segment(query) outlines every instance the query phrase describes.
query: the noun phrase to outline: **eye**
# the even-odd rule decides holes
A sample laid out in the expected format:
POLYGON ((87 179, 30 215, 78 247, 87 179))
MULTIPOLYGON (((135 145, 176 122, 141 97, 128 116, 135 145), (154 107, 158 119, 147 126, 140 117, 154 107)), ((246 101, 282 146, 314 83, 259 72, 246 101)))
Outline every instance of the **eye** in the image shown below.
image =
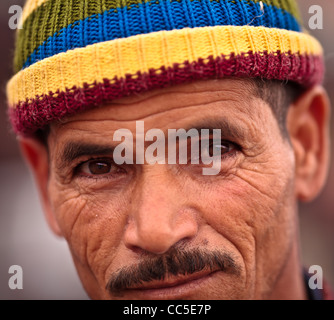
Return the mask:
POLYGON ((104 175, 115 173, 117 173, 120 169, 120 168, 113 164, 110 160, 97 159, 95 160, 90 160, 83 163, 77 167, 77 173, 89 176, 104 175))
POLYGON ((220 144, 216 144, 210 143, 209 147, 208 148, 208 152, 210 157, 213 157, 215 152, 219 152, 220 155, 223 156, 227 154, 236 149, 235 143, 234 145, 233 143, 226 141, 221 141, 221 143, 220 144))
POLYGON ((231 154, 238 149, 237 145, 231 142, 223 140, 219 143, 214 143, 211 138, 209 143, 203 143, 202 146, 202 159, 211 158, 215 156, 219 156, 223 158, 231 154))

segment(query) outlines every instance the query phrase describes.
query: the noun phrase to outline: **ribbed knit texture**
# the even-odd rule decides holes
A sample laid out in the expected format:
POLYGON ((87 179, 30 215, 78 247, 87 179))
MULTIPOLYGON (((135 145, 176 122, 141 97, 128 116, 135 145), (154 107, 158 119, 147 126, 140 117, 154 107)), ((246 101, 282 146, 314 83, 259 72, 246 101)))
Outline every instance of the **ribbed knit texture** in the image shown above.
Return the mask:
POLYGON ((51 122, 121 97, 149 90, 196 80, 230 76, 288 80, 297 82, 307 87, 323 81, 323 62, 321 45, 312 37, 302 32, 301 22, 295 1, 284 0, 262 1, 264 14, 261 10, 260 1, 254 0, 161 0, 155 1, 121 0, 31 0, 26 3, 23 15, 23 29, 18 31, 14 63, 16 75, 12 78, 7 87, 10 117, 15 131, 20 134, 31 134, 51 122))
POLYGON ((109 0, 101 1, 63 0, 59 1, 51 0, 39 8, 25 21, 25 26, 19 37, 18 42, 22 48, 22 52, 18 52, 16 56, 16 72, 23 66, 26 67, 37 61, 61 52, 99 42, 132 36, 156 31, 219 25, 234 25, 238 26, 247 25, 273 27, 296 31, 300 31, 295 8, 286 5, 278 6, 264 4, 264 9, 269 13, 251 22, 254 16, 261 15, 260 8, 257 2, 238 0, 233 2, 229 1, 198 0, 148 1, 121 1, 109 0), (244 11, 245 15, 239 14, 244 11))

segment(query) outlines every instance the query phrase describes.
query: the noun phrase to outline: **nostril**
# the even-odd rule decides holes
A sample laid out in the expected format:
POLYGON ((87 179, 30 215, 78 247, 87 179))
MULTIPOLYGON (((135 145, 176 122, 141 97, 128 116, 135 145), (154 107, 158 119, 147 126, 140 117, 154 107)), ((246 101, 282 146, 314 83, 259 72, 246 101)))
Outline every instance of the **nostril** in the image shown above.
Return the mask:
POLYGON ((156 229, 155 231, 149 230, 146 231, 144 230, 139 234, 138 239, 138 243, 141 248, 152 253, 157 254, 162 254, 169 250, 176 242, 175 237, 175 232, 173 235, 173 230, 169 230, 166 228, 163 230, 156 229))
POLYGON ((134 223, 126 229, 124 239, 127 248, 137 253, 142 254, 143 252, 157 254, 163 254, 169 250, 177 244, 181 247, 193 239, 197 233, 197 224, 186 222, 186 223, 174 225, 174 229, 166 225, 160 227, 149 224, 144 224, 138 225, 134 223))

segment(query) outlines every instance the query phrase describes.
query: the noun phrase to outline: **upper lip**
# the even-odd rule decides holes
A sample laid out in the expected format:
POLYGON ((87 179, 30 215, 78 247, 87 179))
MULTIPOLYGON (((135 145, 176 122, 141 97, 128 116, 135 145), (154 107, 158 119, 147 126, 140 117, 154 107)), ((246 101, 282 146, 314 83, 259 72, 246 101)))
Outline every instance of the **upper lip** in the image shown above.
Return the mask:
POLYGON ((203 278, 217 271, 218 270, 204 270, 196 273, 176 276, 174 276, 166 277, 165 279, 161 280, 155 280, 145 283, 140 283, 136 285, 128 287, 127 290, 139 290, 160 289, 167 288, 176 286, 184 284, 198 279, 203 278))

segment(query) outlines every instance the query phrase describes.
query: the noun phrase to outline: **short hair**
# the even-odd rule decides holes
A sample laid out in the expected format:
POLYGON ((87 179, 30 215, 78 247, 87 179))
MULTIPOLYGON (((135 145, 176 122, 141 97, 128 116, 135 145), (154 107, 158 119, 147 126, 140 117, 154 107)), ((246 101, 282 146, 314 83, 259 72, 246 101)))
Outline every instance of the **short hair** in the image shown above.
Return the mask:
POLYGON ((265 101, 270 107, 278 123, 281 133, 283 137, 288 139, 289 137, 287 129, 286 124, 287 113, 291 104, 296 101, 307 90, 300 85, 294 82, 289 82, 277 80, 271 80, 256 78, 250 80, 255 89, 255 95, 265 101))

